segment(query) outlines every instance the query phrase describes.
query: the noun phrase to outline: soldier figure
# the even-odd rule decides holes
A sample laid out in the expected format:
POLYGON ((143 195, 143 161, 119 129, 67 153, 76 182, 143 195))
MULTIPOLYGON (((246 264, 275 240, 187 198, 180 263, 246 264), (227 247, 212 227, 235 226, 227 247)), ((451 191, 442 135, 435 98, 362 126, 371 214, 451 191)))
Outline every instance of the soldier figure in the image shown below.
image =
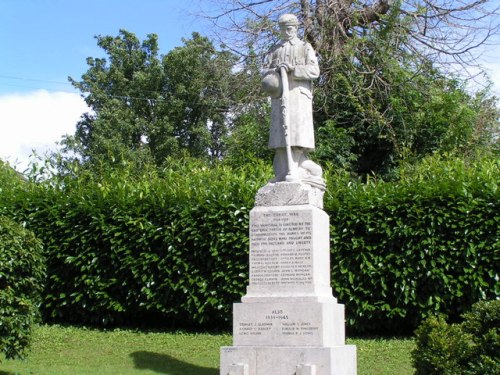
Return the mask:
POLYGON ((273 165, 275 173, 273 182, 284 181, 301 181, 323 184, 321 167, 308 158, 308 153, 315 148, 312 109, 312 80, 318 78, 320 72, 315 52, 310 44, 297 38, 298 18, 292 14, 283 14, 278 21, 282 42, 271 50, 265 58, 262 74, 262 84, 264 91, 271 96, 271 117, 272 121, 270 130, 269 147, 276 150, 273 165), (283 77, 280 76, 280 72, 286 72, 288 83, 288 93, 283 93, 283 77), (287 147, 292 150, 287 155, 287 147), (291 154, 293 161, 287 160, 291 154), (288 115, 288 121, 283 120, 288 115))

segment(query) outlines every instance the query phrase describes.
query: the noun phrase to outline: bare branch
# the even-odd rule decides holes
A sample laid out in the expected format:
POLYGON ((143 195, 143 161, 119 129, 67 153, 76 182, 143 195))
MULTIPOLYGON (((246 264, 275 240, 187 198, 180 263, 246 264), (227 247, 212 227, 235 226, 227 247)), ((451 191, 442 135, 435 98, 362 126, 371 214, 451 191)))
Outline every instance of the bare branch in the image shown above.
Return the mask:
POLYGON ((313 29, 313 22, 311 13, 311 9, 310 5, 309 0, 301 0, 301 11, 303 16, 304 36, 306 40, 312 44, 315 49, 317 48, 315 41, 313 29))
POLYGON ((390 9, 393 4, 393 0, 381 0, 371 6, 366 6, 361 10, 356 12, 355 16, 358 20, 358 25, 367 25, 376 21, 380 21, 380 16, 387 13, 390 9))
POLYGON ((391 43, 395 43, 407 53, 411 53, 424 62, 430 59, 435 63, 441 63, 447 69, 451 61, 458 64, 474 64, 476 50, 488 43, 494 35, 498 35, 500 27, 499 3, 492 0, 405 0, 399 5, 391 0, 366 0, 362 1, 346 0, 210 0, 220 5, 220 11, 204 18, 213 24, 213 35, 231 50, 243 57, 247 56, 249 45, 254 53, 259 54, 268 49, 277 39, 275 22, 281 13, 295 13, 303 22, 304 38, 311 43, 322 58, 323 71, 329 74, 329 65, 336 56, 341 56, 346 45, 356 36, 368 35, 387 26, 387 19, 383 16, 394 10, 392 39, 391 43), (397 29, 401 35, 397 37, 397 29))

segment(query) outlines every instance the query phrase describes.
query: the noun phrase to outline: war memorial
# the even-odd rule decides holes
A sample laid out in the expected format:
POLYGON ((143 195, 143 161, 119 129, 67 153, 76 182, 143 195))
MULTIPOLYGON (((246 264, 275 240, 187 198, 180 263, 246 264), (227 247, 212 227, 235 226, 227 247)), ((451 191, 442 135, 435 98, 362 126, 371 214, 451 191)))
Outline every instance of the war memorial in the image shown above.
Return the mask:
POLYGON ((311 45, 297 38, 298 19, 293 15, 284 13, 278 20, 282 40, 265 58, 262 75, 262 88, 271 98, 271 122, 269 147, 275 150, 273 166, 275 177, 257 192, 254 208, 250 211, 250 227, 249 284, 241 302, 233 305, 233 346, 221 347, 220 375, 356 375, 356 346, 345 344, 345 329, 344 306, 333 297, 330 281, 329 217, 323 210, 323 196, 325 188, 321 167, 308 158, 309 152, 314 150, 314 132, 312 110, 312 81, 320 76, 316 54, 311 45))

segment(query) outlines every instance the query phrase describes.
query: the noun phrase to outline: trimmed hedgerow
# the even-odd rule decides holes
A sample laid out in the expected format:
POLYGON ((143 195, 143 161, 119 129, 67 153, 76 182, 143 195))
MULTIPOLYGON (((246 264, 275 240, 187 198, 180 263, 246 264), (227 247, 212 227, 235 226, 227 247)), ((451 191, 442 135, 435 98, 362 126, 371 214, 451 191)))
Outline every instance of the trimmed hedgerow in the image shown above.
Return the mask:
POLYGON ((468 166, 460 160, 440 161, 430 159, 395 183, 351 184, 349 188, 340 187, 327 198, 327 209, 331 215, 331 248, 332 286, 339 299, 347 305, 348 325, 359 331, 368 331, 411 332, 423 318, 432 314, 443 313, 455 319, 476 301, 500 296, 498 277, 500 262, 499 222, 498 163, 492 160, 468 166))
POLYGON ((493 301, 482 301, 473 305, 471 310, 463 315, 463 322, 459 324, 448 324, 442 316, 435 317, 431 316, 420 325, 416 332, 416 347, 412 353, 413 363, 417 375, 434 375, 451 374, 474 375, 500 375, 500 300, 493 301))
MULTIPOLYGON (((268 166, 252 165, 237 169, 222 167, 206 168, 191 161, 158 172, 145 169, 139 174, 115 170, 96 175, 81 173, 75 177, 14 189, 8 194, 0 194, 0 210, 16 219, 25 221, 44 243, 48 252, 48 284, 44 293, 43 310, 46 320, 101 325, 130 323, 159 324, 166 326, 186 325, 210 327, 228 327, 231 319, 231 305, 244 294, 248 279, 248 216, 257 189, 265 183, 270 174, 268 166)), ((440 312, 455 317, 475 301, 500 296, 498 281, 498 165, 489 160, 471 166, 459 161, 431 161, 393 183, 357 183, 340 174, 328 173, 329 187, 325 197, 325 210, 330 214, 332 286, 340 302, 346 304, 348 324, 352 331, 393 332, 410 331, 426 316, 440 312)))
POLYGON ((0 353, 4 354, 6 358, 22 357, 30 343, 33 325, 39 315, 38 308, 40 301, 40 294, 44 280, 44 272, 45 266, 42 254, 43 250, 41 242, 35 238, 34 234, 6 217, 0 216, 0 353))
POLYGON ((231 303, 239 299, 248 281, 248 214, 255 192, 269 178, 264 167, 236 171, 226 167, 208 168, 189 161, 188 165, 178 165, 162 172, 146 171, 138 176, 126 170, 109 171, 99 177, 84 173, 77 178, 67 178, 57 185, 37 185, 17 193, 19 198, 6 197, 4 201, 10 214, 18 220, 27 220, 43 241, 48 253, 48 280, 44 295, 43 312, 46 320, 51 321, 102 325, 115 324, 157 324, 166 325, 227 326, 231 318, 231 303))

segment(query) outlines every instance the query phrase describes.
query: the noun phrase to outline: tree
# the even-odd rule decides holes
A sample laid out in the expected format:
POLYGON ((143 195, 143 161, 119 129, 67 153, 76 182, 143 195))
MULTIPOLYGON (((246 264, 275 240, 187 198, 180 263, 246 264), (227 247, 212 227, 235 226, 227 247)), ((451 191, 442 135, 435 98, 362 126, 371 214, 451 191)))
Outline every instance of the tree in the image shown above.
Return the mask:
POLYGON ((315 47, 319 55, 322 74, 316 86, 315 97, 315 123, 318 128, 317 157, 362 174, 373 173, 390 174, 402 159, 417 158, 434 151, 462 151, 492 141, 492 135, 483 130, 498 127, 498 109, 485 92, 476 97, 468 93, 462 80, 452 76, 448 68, 455 63, 464 69, 474 62, 473 52, 498 30, 497 10, 491 1, 483 0, 468 2, 460 0, 355 1, 351 0, 263 0, 257 1, 227 0, 219 2, 224 8, 207 16, 222 32, 221 37, 227 40, 233 35, 231 47, 245 58, 246 44, 251 43, 257 54, 262 54, 276 41, 275 22, 280 13, 293 12, 303 21, 303 37, 315 47), (479 132, 484 140, 477 142, 479 132))
MULTIPOLYGON (((492 0, 477 0, 473 1, 455 0, 370 0, 362 1, 344 0, 218 0, 220 7, 205 15, 218 29, 224 32, 221 36, 226 39, 232 35, 234 49, 244 53, 248 39, 252 40, 254 47, 261 46, 268 47, 271 39, 277 35, 271 30, 274 23, 279 15, 286 12, 296 13, 303 22, 305 39, 325 58, 327 55, 336 56, 344 54, 346 46, 351 39, 368 35, 374 30, 387 24, 386 15, 393 14, 393 26, 404 40, 401 47, 426 59, 439 56, 443 57, 448 56, 461 64, 468 61, 475 61, 473 51, 484 44, 499 30, 500 22, 497 18, 500 6, 492 0)), ((450 60, 446 57, 444 61, 449 66, 450 60)))
POLYGON ((76 134, 63 140, 67 151, 73 151, 85 162, 101 161, 116 162, 123 160, 152 160, 157 165, 162 165, 167 157, 184 152, 195 157, 216 159, 221 157, 224 151, 223 138, 228 131, 227 116, 231 107, 232 85, 232 70, 235 59, 229 52, 215 50, 212 42, 196 33, 180 47, 174 49, 164 56, 159 56, 158 37, 152 33, 141 43, 133 33, 121 30, 118 36, 97 36, 97 44, 107 53, 107 58, 87 58, 89 68, 80 81, 69 79, 79 90, 92 111, 83 115, 77 126, 76 134))
POLYGON ((225 162, 232 165, 242 165, 253 159, 257 159, 272 160, 272 152, 267 148, 269 134, 270 120, 270 104, 267 98, 262 95, 258 89, 261 85, 260 80, 259 58, 250 46, 248 55, 243 61, 234 74, 234 81, 238 88, 232 112, 231 127, 226 141, 227 149, 225 157, 225 162))
POLYGON ((164 111, 164 100, 160 93, 164 79, 163 69, 158 58, 158 37, 152 33, 142 44, 133 34, 121 29, 119 36, 96 36, 97 44, 108 54, 109 64, 106 58, 87 58, 89 68, 80 82, 70 78, 71 83, 82 92, 82 96, 92 111, 83 115, 77 126, 75 135, 68 138, 63 142, 68 149, 77 153, 85 162, 105 159, 117 161, 123 158, 130 158, 132 154, 149 157, 148 149, 144 147, 147 135, 158 129, 162 129, 163 140, 156 139, 152 146, 161 150, 160 142, 163 147, 175 151, 178 142, 172 136, 172 126, 164 111))
POLYGON ((232 70, 236 60, 232 54, 226 51, 216 51, 212 43, 206 38, 194 32, 192 40, 185 41, 185 46, 174 49, 163 58, 163 64, 166 76, 165 89, 170 112, 174 124, 174 132, 178 137, 180 145, 190 151, 193 156, 202 157, 208 155, 213 159, 219 159, 224 155, 225 149, 224 140, 228 133, 228 115, 232 108, 235 93, 232 70))

